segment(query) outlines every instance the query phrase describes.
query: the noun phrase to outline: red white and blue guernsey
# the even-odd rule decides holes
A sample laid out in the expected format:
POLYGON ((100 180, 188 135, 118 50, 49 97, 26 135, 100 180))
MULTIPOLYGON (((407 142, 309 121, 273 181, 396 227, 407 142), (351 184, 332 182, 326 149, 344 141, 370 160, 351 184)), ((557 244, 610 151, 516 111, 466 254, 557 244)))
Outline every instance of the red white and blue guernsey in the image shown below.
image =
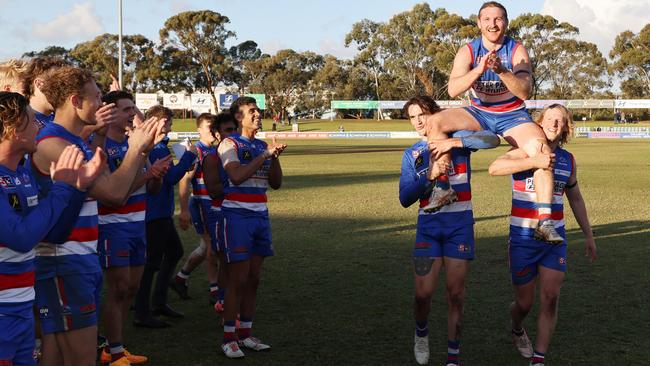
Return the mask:
MULTIPOLYGON (((532 171, 519 172, 512 176, 512 205, 510 221, 510 235, 522 238, 533 238, 535 229, 538 223, 536 205, 536 194, 534 188, 532 171)), ((574 168, 574 162, 572 154, 561 148, 557 148, 554 152, 556 155, 556 162, 554 168, 554 185, 551 212, 551 219, 554 224, 557 231, 561 236, 565 236, 565 226, 563 204, 563 197, 566 184, 572 173, 574 168)))
MULTIPOLYGON (((113 267, 144 265, 146 258, 146 228, 145 224, 146 206, 146 183, 131 194, 124 205, 117 207, 107 206, 99 203, 99 237, 98 250, 102 267, 106 268, 113 267)), ((105 147, 108 157, 108 164, 111 172, 117 170, 123 161, 128 150, 128 138, 121 142, 106 137, 105 147)))
POLYGON ((499 140, 497 136, 488 131, 482 131, 473 133, 468 136, 467 131, 458 131, 455 136, 466 136, 461 138, 465 147, 452 149, 451 157, 452 165, 448 172, 449 182, 458 195, 458 201, 442 207, 440 211, 433 213, 427 213, 421 208, 428 204, 429 194, 432 184, 427 177, 429 168, 430 152, 426 141, 420 141, 404 151, 402 162, 399 190, 400 202, 405 208, 419 200, 420 207, 418 217, 415 248, 413 252, 414 257, 439 257, 444 256, 462 259, 473 259, 474 255, 473 215, 471 197, 471 187, 470 183, 471 175, 470 156, 473 149, 486 149, 498 146, 499 140))
MULTIPOLYGON (((242 213, 249 214, 268 215, 267 202, 268 176, 271 162, 268 158, 259 169, 250 177, 245 181, 239 185, 235 185, 228 179, 227 184, 224 188, 224 200, 222 204, 222 209, 236 210, 242 213)), ((233 162, 238 162, 244 165, 252 161, 258 156, 263 154, 267 148, 267 143, 258 139, 251 140, 239 134, 233 134, 221 142, 218 148, 219 156, 224 167, 233 162)))
POLYGON ((554 168, 554 185, 551 211, 551 219, 557 231, 565 240, 561 245, 553 245, 534 239, 534 232, 538 222, 536 206, 536 195, 533 182, 533 171, 528 171, 517 173, 512 176, 512 205, 510 221, 509 252, 509 261, 513 284, 520 285, 526 283, 535 278, 538 272, 538 266, 542 266, 560 271, 566 271, 566 241, 563 202, 565 187, 575 168, 575 163, 572 154, 562 148, 556 148, 554 152, 556 156, 556 162, 554 168))
POLYGON ((82 200, 85 194, 63 183, 54 183, 48 196, 39 201, 38 187, 34 178, 26 167, 19 165, 15 171, 0 165, 0 212, 2 219, 0 226, 0 330, 0 365, 33 365, 34 334, 33 305, 35 297, 35 254, 34 247, 52 228, 66 208, 69 201, 76 199, 82 200))
MULTIPOLYGON (((36 248, 36 268, 37 280, 53 277, 59 275, 77 274, 101 272, 97 258, 98 222, 98 212, 96 200, 88 197, 82 204, 78 216, 70 233, 59 241, 42 241, 36 248)), ((59 124, 51 123, 40 130, 36 138, 37 143, 47 139, 56 138, 64 140, 77 146, 84 154, 86 160, 90 160, 93 154, 81 137, 72 134, 59 124)), ((37 171, 34 175, 37 179, 42 196, 49 191, 52 184, 49 174, 43 174, 32 164, 30 165, 37 171)))
POLYGON ((197 147, 198 158, 193 177, 191 180, 192 192, 190 208, 190 212, 195 229, 199 235, 204 235, 206 228, 211 234, 215 229, 217 219, 214 210, 216 205, 210 196, 204 180, 204 169, 203 167, 205 159, 208 155, 212 155, 216 154, 216 147, 207 145, 200 141, 198 141, 195 146, 197 147))
MULTIPOLYGON (((99 203, 98 213, 99 229, 102 235, 109 236, 113 238, 125 238, 142 237, 145 233, 146 193, 146 185, 143 185, 129 196, 126 203, 119 207, 110 207, 99 203)), ((108 163, 110 171, 113 172, 121 165, 128 149, 128 138, 122 142, 118 142, 107 137, 105 144, 105 149, 108 156, 108 163)))
MULTIPOLYGON (((525 110, 525 102, 511 92, 494 71, 488 69, 473 83, 469 91, 471 106, 465 108, 485 129, 501 135, 507 130, 520 124, 533 121, 525 110)), ((517 49, 521 44, 513 39, 506 36, 502 45, 496 52, 503 66, 509 71, 513 71, 513 58, 517 49)), ((480 37, 467 44, 471 55, 471 69, 476 68, 484 57, 491 51, 484 46, 480 37)))
MULTIPOLYGON (((223 226, 220 230, 222 235, 225 256, 228 263, 247 260, 254 254, 265 257, 274 255, 271 237, 271 231, 268 216, 267 199, 268 179, 271 162, 268 158, 255 173, 239 185, 235 185, 224 172, 225 179, 224 188, 225 197, 222 204, 223 226)), ((234 134, 219 143, 218 153, 224 168, 235 161, 245 166, 264 153, 268 145, 263 141, 256 139, 251 140, 239 134, 234 134)))

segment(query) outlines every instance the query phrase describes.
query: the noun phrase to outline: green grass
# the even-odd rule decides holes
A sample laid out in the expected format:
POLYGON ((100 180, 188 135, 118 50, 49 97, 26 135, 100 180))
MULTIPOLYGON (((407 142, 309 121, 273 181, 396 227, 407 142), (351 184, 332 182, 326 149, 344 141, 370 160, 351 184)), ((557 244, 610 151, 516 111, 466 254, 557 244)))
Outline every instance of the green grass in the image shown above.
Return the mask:
MULTIPOLYGON (((346 132, 355 131, 411 131, 412 127, 407 120, 386 120, 380 121, 363 119, 365 120, 346 119, 333 121, 325 120, 299 120, 300 131, 321 131, 325 132, 338 131, 339 126, 343 126, 346 132)), ((632 127, 650 127, 650 122, 646 121, 636 124, 632 124, 616 125, 612 122, 606 121, 576 121, 576 126, 583 127, 596 127, 609 126, 632 127)), ((191 119, 175 119, 173 130, 179 132, 196 131, 195 120, 191 119)), ((278 131, 291 131, 291 125, 286 124, 284 125, 278 125, 278 131)), ((263 124, 266 131, 271 131, 272 120, 264 120, 263 124)))
MULTIPOLYGON (((207 281, 203 269, 193 274, 190 286, 193 300, 181 301, 170 292, 171 305, 187 314, 167 330, 144 330, 126 326, 125 340, 131 351, 150 356, 150 365, 401 365, 415 364, 412 353, 413 330, 412 303, 413 295, 411 253, 415 235, 416 207, 402 208, 397 199, 402 150, 413 141, 401 140, 322 141, 291 141, 281 160, 285 176, 282 189, 270 193, 270 210, 276 256, 266 261, 253 332, 274 347, 269 353, 248 352, 244 362, 227 360, 220 351, 221 333, 220 320, 207 303, 207 281)), ((568 271, 561 295, 558 326, 547 357, 549 365, 648 365, 650 311, 647 307, 649 296, 650 210, 647 185, 650 180, 650 143, 638 140, 577 140, 568 146, 578 162, 580 188, 586 200, 599 251, 599 259, 591 266, 583 256, 583 238, 567 204, 568 271)), ((507 265, 506 244, 510 198, 509 177, 488 177, 487 164, 506 151, 506 146, 473 154, 472 183, 476 222, 476 260, 472 262, 468 283, 461 360, 466 365, 527 365, 510 343, 508 305, 512 298, 507 265)), ((446 354, 446 303, 439 288, 434 297, 430 321, 431 365, 442 364, 446 354)), ((196 247, 197 237, 193 232, 181 232, 187 254, 196 247)), ((525 323, 534 338, 536 307, 525 323)))

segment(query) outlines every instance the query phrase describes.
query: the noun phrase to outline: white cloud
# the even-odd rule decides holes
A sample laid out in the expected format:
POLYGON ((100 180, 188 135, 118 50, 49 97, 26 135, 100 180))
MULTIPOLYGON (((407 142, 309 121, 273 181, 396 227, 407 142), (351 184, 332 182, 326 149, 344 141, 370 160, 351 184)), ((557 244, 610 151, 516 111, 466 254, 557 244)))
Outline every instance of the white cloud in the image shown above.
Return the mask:
POLYGON ((193 9, 193 7, 188 0, 175 0, 171 2, 170 7, 172 14, 179 14, 177 13, 188 11, 193 9))
POLYGON ((34 23, 32 29, 33 36, 44 41, 54 41, 61 42, 71 40, 84 40, 95 37, 103 32, 103 27, 99 18, 94 12, 93 4, 88 2, 81 4, 77 4, 69 11, 63 14, 56 16, 53 20, 43 23, 34 23))
POLYGON ((345 47, 343 39, 337 40, 328 39, 324 39, 319 42, 319 48, 315 52, 322 54, 330 54, 338 58, 343 59, 353 59, 356 54, 357 54, 357 50, 353 47, 345 47))
POLYGON ((628 30, 638 33, 646 24, 650 23, 650 0, 619 0, 615 1, 607 0, 545 0, 541 10, 542 14, 550 15, 561 21, 566 21, 580 29, 580 39, 596 44, 606 58, 614 43, 616 36, 622 32, 628 30))
POLYGON ((259 46, 260 50, 264 53, 271 55, 274 55, 280 50, 292 48, 286 44, 283 43, 278 40, 269 40, 271 41, 262 42, 259 46))

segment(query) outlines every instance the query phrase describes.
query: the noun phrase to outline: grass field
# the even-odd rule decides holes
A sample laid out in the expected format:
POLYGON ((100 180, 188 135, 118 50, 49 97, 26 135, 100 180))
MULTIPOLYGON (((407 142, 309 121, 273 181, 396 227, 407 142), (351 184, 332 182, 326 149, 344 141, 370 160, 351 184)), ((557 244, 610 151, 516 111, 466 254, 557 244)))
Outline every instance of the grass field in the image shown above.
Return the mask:
MULTIPOLYGON (((339 126, 343 126, 346 131, 411 131, 412 127, 407 120, 386 120, 382 121, 368 120, 345 119, 332 121, 326 120, 299 120, 300 131, 338 131, 339 126)), ((576 121, 576 126, 583 127, 601 127, 606 126, 629 127, 650 127, 650 121, 645 121, 634 124, 619 124, 615 125, 613 122, 601 121, 576 121)), ((191 119, 175 119, 173 130, 177 132, 196 131, 195 120, 191 119)), ((284 125, 278 125, 278 131, 291 131, 291 125, 286 124, 284 125)), ((272 120, 264 120, 263 124, 266 131, 271 131, 272 120)))
MULTIPOLYGON (((247 352, 245 361, 230 361, 220 353, 221 323, 207 302, 207 281, 203 269, 193 274, 190 286, 193 300, 182 301, 170 292, 171 305, 187 314, 167 330, 144 330, 126 326, 125 341, 132 351, 150 356, 150 365, 413 365, 413 339, 411 251, 415 235, 416 208, 402 209, 397 198, 399 171, 403 149, 414 141, 401 140, 321 141, 291 141, 281 160, 285 176, 282 189, 270 193, 270 210, 276 256, 266 262, 253 333, 274 346, 268 353, 247 352)), ((599 259, 591 266, 584 257, 582 235, 572 215, 567 214, 569 246, 567 279, 562 290, 558 326, 547 357, 547 365, 649 365, 650 333, 649 289, 650 213, 648 186, 650 182, 650 142, 637 140, 576 140, 567 147, 577 157, 580 187, 587 203, 599 251, 599 259)), ((503 147, 474 154, 472 169, 477 260, 473 261, 468 283, 461 360, 464 365, 528 365, 527 361, 519 357, 509 338, 508 305, 512 298, 507 267, 506 240, 510 198, 509 177, 488 177, 487 164, 507 150, 503 147)), ((438 288, 430 318, 431 365, 443 364, 446 354, 446 302, 438 288)), ((198 238, 193 232, 181 232, 187 253, 194 249, 198 238)), ((525 324, 534 338, 536 307, 525 324)))

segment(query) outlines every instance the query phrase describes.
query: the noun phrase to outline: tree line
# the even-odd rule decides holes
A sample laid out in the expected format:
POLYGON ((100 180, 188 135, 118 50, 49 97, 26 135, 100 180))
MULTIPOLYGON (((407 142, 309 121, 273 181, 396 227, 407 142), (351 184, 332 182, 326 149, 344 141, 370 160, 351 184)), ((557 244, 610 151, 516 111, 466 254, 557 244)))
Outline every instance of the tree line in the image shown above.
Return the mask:
MULTIPOLYGON (((297 112, 329 109, 330 100, 404 100, 413 95, 425 93, 440 99, 448 99, 446 84, 457 49, 480 35, 476 22, 476 14, 467 18, 448 12, 443 8, 433 10, 424 2, 381 23, 365 19, 354 24, 345 38, 345 45, 359 51, 353 60, 340 59, 328 54, 322 55, 310 51, 298 52, 287 48, 272 55, 262 53, 255 41, 250 40, 228 47, 228 43, 236 37, 236 33, 228 28, 229 17, 210 10, 181 12, 167 19, 159 32, 160 42, 156 43, 141 35, 127 35, 123 37, 124 55, 124 87, 134 92, 174 91, 205 92, 216 86, 227 86, 237 93, 266 93, 267 107, 274 114, 294 105, 297 112)), ((525 13, 510 21, 508 35, 523 42, 530 54, 533 72, 533 99, 568 99, 613 98, 611 88, 614 77, 619 77, 623 98, 650 98, 650 23, 638 33, 626 31, 616 36, 614 47, 609 51, 610 63, 594 44, 581 40, 578 28, 547 15, 525 13)), ((118 66, 118 36, 113 34, 103 34, 90 41, 79 43, 71 49, 55 46, 27 53, 22 57, 55 56, 96 72, 100 83, 110 85, 110 73, 116 74, 118 66)), ((213 104, 218 104, 213 94, 213 104)))

